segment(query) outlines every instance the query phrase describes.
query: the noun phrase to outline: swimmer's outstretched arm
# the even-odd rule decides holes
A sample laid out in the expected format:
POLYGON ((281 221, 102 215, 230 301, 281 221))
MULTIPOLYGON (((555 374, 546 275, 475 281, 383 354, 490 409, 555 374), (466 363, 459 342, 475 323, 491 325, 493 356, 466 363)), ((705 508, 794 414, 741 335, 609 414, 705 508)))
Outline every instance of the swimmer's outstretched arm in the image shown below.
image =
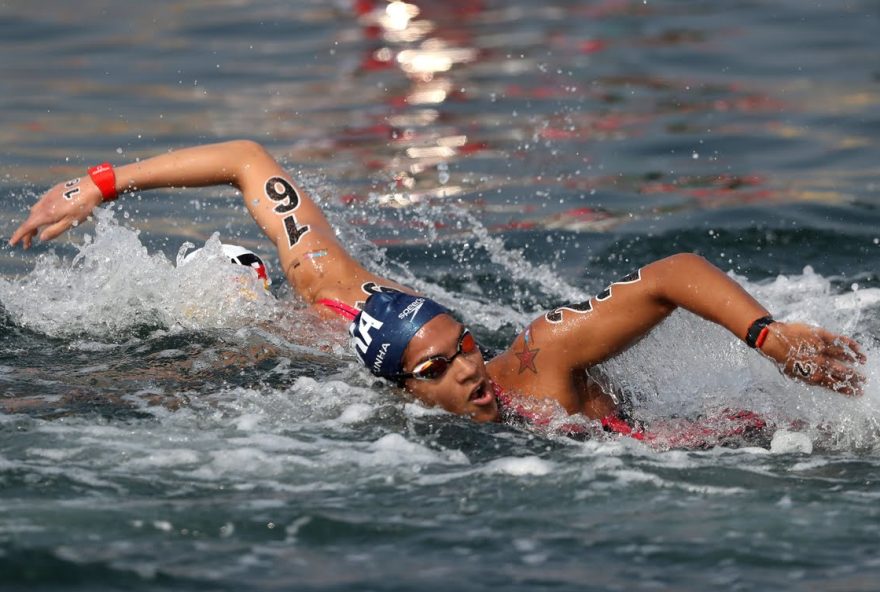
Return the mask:
MULTIPOLYGON (((341 300, 352 305, 365 297, 361 290, 364 283, 373 282, 399 287, 394 283, 369 273, 350 256, 336 238, 333 230, 320 209, 268 152, 255 142, 241 140, 178 150, 138 162, 115 168, 116 190, 119 194, 161 188, 232 185, 243 193, 247 209, 266 235, 276 246, 284 272, 292 286, 310 303, 324 297, 341 300)), ((80 178, 60 183, 47 191, 31 209, 28 218, 14 231, 9 245, 22 244, 27 249, 38 234, 41 241, 53 239, 89 216, 94 208, 103 202, 102 192, 87 174, 80 178)))
MULTIPOLYGON (((743 341, 755 321, 769 315, 768 311, 732 279, 701 257, 691 254, 678 254, 650 264, 614 284, 588 302, 560 308, 550 312, 531 325, 531 339, 543 339, 543 345, 553 350, 554 356, 544 356, 544 360, 554 360, 572 370, 585 368, 609 358, 631 345, 679 307, 683 308, 724 327, 743 341)), ((859 394, 864 379, 854 366, 866 360, 858 344, 848 337, 837 335, 820 328, 801 324, 774 322, 769 325, 760 352, 775 361, 783 372, 794 378, 848 395, 859 394)))

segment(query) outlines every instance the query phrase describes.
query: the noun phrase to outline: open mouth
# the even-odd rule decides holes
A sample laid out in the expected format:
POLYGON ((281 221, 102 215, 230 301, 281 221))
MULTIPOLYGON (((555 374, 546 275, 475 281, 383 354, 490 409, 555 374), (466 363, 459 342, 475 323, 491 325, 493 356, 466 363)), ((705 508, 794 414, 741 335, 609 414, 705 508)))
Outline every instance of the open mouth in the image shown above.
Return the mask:
POLYGON ((490 404, 494 399, 494 394, 487 380, 483 380, 477 385, 471 393, 468 400, 472 403, 479 406, 490 404))

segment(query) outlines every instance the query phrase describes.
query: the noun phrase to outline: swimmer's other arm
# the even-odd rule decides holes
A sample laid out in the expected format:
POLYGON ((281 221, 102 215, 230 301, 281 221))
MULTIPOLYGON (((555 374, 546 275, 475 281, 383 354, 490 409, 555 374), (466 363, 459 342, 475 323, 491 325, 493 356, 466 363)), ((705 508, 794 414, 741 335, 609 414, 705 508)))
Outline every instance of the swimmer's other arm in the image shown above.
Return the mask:
MULTIPOLYGON (((267 151, 253 141, 239 140, 178 150, 138 162, 115 168, 117 193, 121 194, 158 188, 177 188, 231 185, 243 192, 246 207, 260 227, 276 246, 286 276, 293 286, 310 302, 322 297, 338 297, 343 300, 356 283, 379 279, 364 270, 344 249, 321 211, 305 191, 300 188, 267 151), (299 264, 306 254, 318 251, 324 254, 321 269, 299 264)), ((20 242, 27 249, 38 234, 42 241, 53 239, 88 217, 103 200, 101 192, 86 173, 79 178, 61 183, 48 190, 31 209, 28 217, 14 232, 9 242, 12 246, 20 242)))
MULTIPOLYGON (((647 265, 634 274, 611 286, 589 302, 588 312, 560 308, 561 318, 552 311, 533 325, 533 331, 546 332, 545 343, 553 343, 560 362, 572 369, 581 369, 603 361, 622 351, 646 334, 679 306, 726 328, 738 338, 744 340, 753 322, 768 315, 768 311, 731 278, 701 257, 693 254, 678 254, 647 265)), ((855 365, 866 362, 859 345, 852 339, 815 327, 802 324, 775 322, 771 324, 759 352, 776 362, 781 371, 791 377, 847 395, 859 395, 864 378, 855 365)))

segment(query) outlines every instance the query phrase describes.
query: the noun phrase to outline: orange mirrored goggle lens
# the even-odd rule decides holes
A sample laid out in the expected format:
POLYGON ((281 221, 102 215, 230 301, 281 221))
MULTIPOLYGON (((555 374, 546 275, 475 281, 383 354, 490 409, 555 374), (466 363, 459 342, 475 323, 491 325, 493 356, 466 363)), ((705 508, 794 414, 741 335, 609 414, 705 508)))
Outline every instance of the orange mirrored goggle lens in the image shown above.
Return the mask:
POLYGON ((465 329, 462 334, 459 340, 456 353, 450 358, 438 356, 425 361, 416 366, 413 371, 409 376, 419 379, 435 379, 441 377, 448 369, 452 364, 455 358, 462 353, 467 354, 473 353, 477 348, 476 342, 469 330, 465 329))

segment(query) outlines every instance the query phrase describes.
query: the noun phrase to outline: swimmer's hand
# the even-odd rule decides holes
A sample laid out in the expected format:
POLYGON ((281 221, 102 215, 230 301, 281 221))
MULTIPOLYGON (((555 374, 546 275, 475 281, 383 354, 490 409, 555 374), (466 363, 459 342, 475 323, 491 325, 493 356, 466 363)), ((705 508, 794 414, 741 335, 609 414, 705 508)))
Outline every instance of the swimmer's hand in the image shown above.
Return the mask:
POLYGON ((31 246, 33 238, 38 234, 41 241, 53 239, 74 225, 86 219, 95 207, 103 202, 101 192, 87 174, 83 177, 60 183, 47 191, 35 205, 31 207, 29 216, 14 232, 9 242, 12 247, 21 241, 25 249, 31 246))
POLYGON ((818 327, 802 324, 775 322, 769 326, 769 333, 761 349, 762 353, 776 361, 781 371, 791 377, 812 384, 821 386, 847 396, 861 396, 864 377, 857 369, 855 365, 865 363, 866 359, 858 343, 849 337, 835 334, 818 327))

